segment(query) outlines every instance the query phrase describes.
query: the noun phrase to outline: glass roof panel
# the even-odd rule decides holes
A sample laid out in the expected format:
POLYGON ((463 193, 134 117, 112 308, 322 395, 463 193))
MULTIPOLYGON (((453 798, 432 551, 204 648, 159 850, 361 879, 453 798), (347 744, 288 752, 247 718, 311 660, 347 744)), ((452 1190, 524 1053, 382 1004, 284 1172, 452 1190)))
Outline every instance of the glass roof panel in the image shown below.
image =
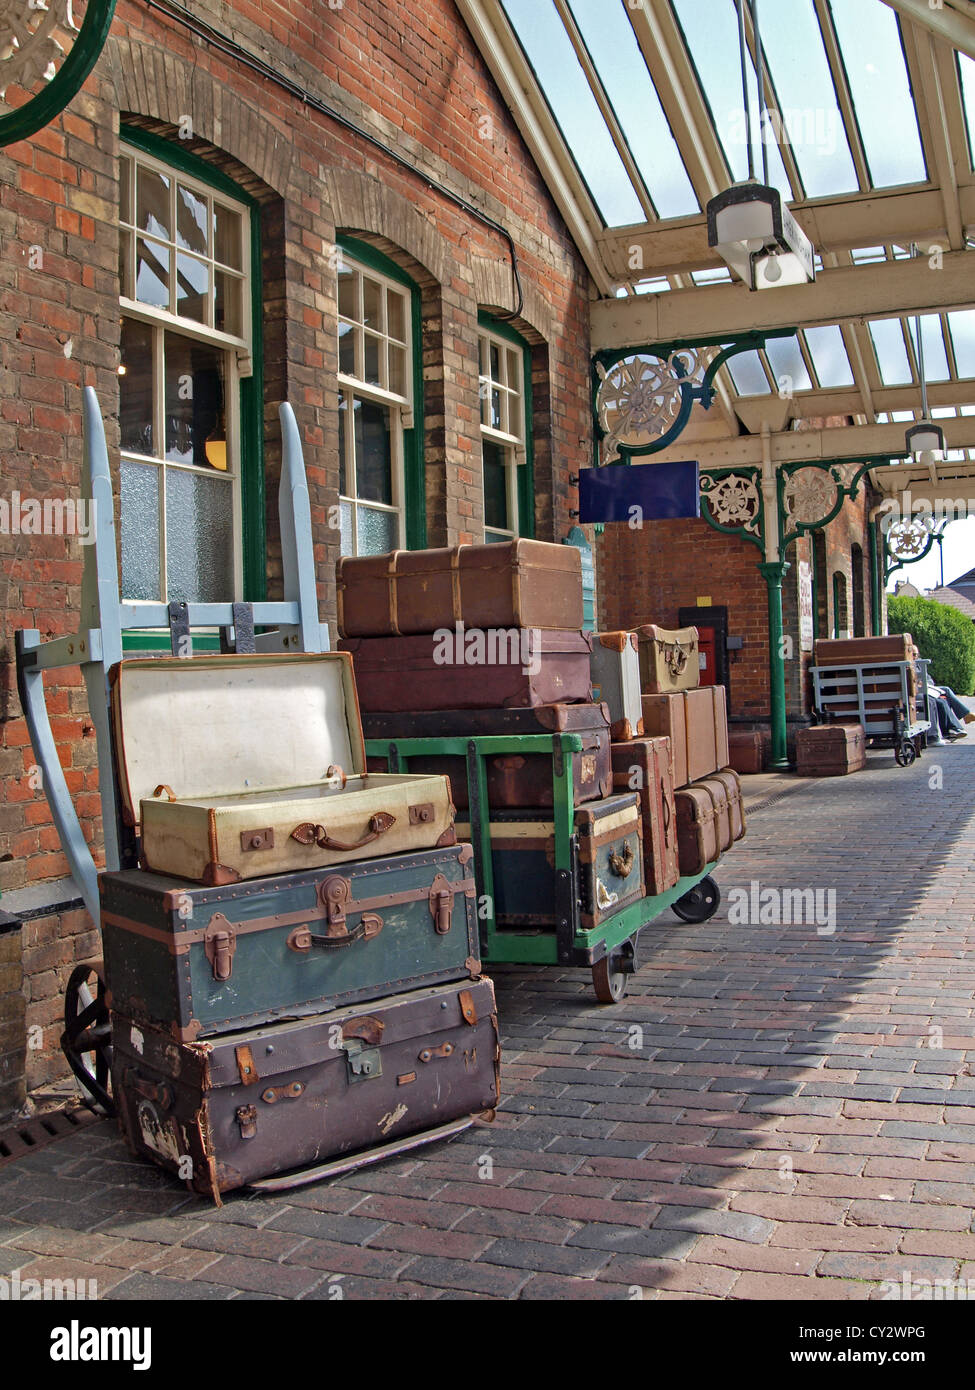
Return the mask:
MULTIPOLYGON (((950 373, 942 330, 940 317, 936 314, 921 316, 921 330, 924 353, 924 375, 926 382, 944 381, 950 379, 950 373)), ((916 323, 913 317, 906 320, 916 356, 917 348, 916 323)))
POLYGON ((605 224, 615 226, 644 222, 646 217, 565 29, 551 0, 503 0, 504 8, 526 54, 566 142, 590 190, 605 224))
POLYGON ((970 163, 975 167, 975 60, 965 54, 959 52, 957 56, 959 65, 959 73, 967 124, 970 163))
POLYGON ((701 210, 634 33, 622 6, 602 0, 571 0, 570 7, 659 216, 664 218, 690 215, 701 210))
MULTIPOLYGON (((748 145, 741 85, 737 17, 734 0, 711 0, 705 5, 699 0, 673 0, 673 5, 710 108, 720 142, 735 181, 748 178, 748 145)), ((761 139, 755 65, 748 59, 748 84, 756 177, 762 179, 761 139)), ((798 195, 791 188, 777 143, 767 145, 769 156, 769 181, 788 202, 798 195)))
POLYGON ((656 278, 644 280, 636 283, 633 287, 636 294, 660 293, 669 291, 671 287, 669 280, 665 277, 656 277, 656 278))
POLYGON ((975 310, 965 310, 947 314, 957 370, 959 378, 975 378, 975 310))
POLYGON ((913 375, 908 356, 900 319, 893 318, 881 320, 870 320, 869 325, 882 381, 885 386, 906 384, 913 382, 913 375))
POLYGON ((819 383, 823 388, 836 388, 854 386, 855 380, 840 329, 836 324, 805 329, 805 336, 807 345, 819 383))
POLYGON ((812 384, 796 337, 785 339, 770 339, 766 344, 765 350, 779 390, 781 394, 788 395, 795 391, 812 389, 812 384))
POLYGON ((927 181, 927 174, 915 109, 897 21, 893 8, 873 0, 829 0, 872 182, 879 187, 927 181))
POLYGON ((732 357, 726 364, 736 391, 741 396, 749 396, 771 394, 771 389, 758 352, 753 350, 732 357))
POLYGON ((868 264, 886 260, 886 247, 882 246, 868 247, 855 249, 850 252, 851 258, 854 264, 868 264))
POLYGON ((858 182, 837 99, 813 0, 792 0, 786 5, 781 3, 765 5, 760 12, 760 31, 768 69, 775 87, 784 129, 780 137, 790 142, 808 198, 857 190, 858 182))

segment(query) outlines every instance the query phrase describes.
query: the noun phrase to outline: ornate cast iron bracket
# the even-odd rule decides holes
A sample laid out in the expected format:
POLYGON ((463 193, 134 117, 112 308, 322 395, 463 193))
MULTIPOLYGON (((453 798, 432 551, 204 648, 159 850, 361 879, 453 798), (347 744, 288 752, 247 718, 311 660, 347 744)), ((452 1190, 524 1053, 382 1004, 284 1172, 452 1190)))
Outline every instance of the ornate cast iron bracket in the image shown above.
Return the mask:
POLYGON ((738 335, 732 342, 720 346, 707 338, 650 344, 643 347, 604 350, 594 355, 592 371, 592 407, 597 444, 602 440, 605 456, 595 459, 596 465, 656 453, 672 444, 683 431, 695 402, 708 409, 713 401, 716 374, 733 356, 765 346, 767 339, 794 336, 795 328, 738 335))
POLYGON ((700 480, 701 515, 713 529, 724 534, 736 534, 756 545, 765 558, 765 518, 761 482, 761 469, 753 466, 703 471, 700 480))
POLYGON ((827 526, 839 513, 846 499, 855 500, 863 478, 873 464, 867 463, 857 467, 848 480, 844 480, 843 471, 855 466, 825 461, 783 463, 777 466, 777 493, 779 513, 780 548, 783 554, 789 544, 804 534, 827 526))
POLYGON ((6 0, 0 11, 0 147, 27 138, 55 119, 79 91, 103 50, 111 24, 117 0, 87 0, 84 17, 79 28, 73 16, 72 0, 6 0), (7 103, 6 92, 14 87, 27 96, 16 106, 7 103))
POLYGON ((920 516, 902 519, 881 532, 883 541, 883 581, 885 587, 892 574, 908 565, 919 562, 929 554, 936 543, 941 544, 949 517, 940 522, 928 521, 920 516))

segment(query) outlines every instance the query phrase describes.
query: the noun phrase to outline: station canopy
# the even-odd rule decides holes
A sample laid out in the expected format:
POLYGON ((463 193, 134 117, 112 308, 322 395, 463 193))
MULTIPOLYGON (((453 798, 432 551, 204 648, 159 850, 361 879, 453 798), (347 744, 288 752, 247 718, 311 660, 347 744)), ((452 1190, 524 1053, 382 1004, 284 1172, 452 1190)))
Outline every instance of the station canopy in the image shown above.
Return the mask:
MULTIPOLYGON (((957 485, 975 471, 975 24, 975 2, 947 0, 759 0, 764 115, 757 100, 755 34, 746 2, 747 76, 757 177, 762 182, 764 144, 769 178, 814 246, 816 279, 809 284, 752 291, 734 278, 708 238, 705 210, 710 198, 749 175, 736 0, 457 0, 463 14, 586 261, 597 293, 592 308, 593 351, 687 342, 726 344, 742 333, 796 329, 731 359, 717 375, 717 398, 707 413, 696 406, 683 436, 649 461, 695 456, 708 468, 762 460, 754 436, 769 432, 771 459, 904 457, 906 428, 922 417, 917 326, 920 322, 929 413, 944 428, 947 452, 938 474, 957 485)), ((889 467, 875 469, 874 484, 893 491, 889 467)))

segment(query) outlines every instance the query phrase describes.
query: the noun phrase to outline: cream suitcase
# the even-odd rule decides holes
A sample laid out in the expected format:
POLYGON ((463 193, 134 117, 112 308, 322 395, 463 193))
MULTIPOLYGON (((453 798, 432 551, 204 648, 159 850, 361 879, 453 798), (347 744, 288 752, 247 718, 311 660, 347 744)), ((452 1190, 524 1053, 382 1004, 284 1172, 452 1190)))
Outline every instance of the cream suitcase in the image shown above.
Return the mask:
POLYGON ((699 635, 696 626, 671 631, 652 624, 638 627, 640 667, 643 694, 669 693, 698 687, 700 678, 698 641, 699 635))
POLYGON ((366 772, 364 746, 351 659, 346 653, 125 659, 110 671, 112 727, 123 819, 140 834, 142 867, 213 886, 349 861, 451 845, 457 841, 447 777, 366 772))
POLYGON ((628 742, 644 734, 638 643, 635 632, 613 631, 594 635, 590 663, 594 702, 606 702, 610 709, 612 742, 628 742))

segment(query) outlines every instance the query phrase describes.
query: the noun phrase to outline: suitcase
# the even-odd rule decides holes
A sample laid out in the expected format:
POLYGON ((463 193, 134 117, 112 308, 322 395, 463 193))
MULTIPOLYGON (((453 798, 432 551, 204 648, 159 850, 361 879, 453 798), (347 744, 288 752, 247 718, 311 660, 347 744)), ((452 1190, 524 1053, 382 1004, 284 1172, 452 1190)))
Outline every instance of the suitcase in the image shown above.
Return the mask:
MULTIPOLYGON (((583 750, 569 754, 572 765, 574 805, 609 795, 612 790, 609 711, 605 704, 541 706, 524 710, 426 712, 419 715, 367 715, 363 721, 366 738, 400 739, 418 737, 472 737, 511 734, 579 733, 583 750)), ((488 804, 498 808, 552 807, 553 803, 553 754, 513 753, 491 756, 486 761, 488 804)), ((468 807, 467 759, 458 755, 410 755, 409 769, 418 773, 439 773, 449 777, 454 805, 460 810, 468 807)), ((385 770, 387 758, 371 756, 366 760, 369 769, 385 770)))
POLYGON ((799 775, 814 777, 844 775, 863 769, 866 765, 866 741, 862 724, 836 722, 798 730, 796 736, 796 770, 799 775))
POLYGON ((535 628, 559 630, 582 630, 584 618, 581 555, 575 547, 523 539, 508 542, 416 551, 396 551, 381 556, 343 557, 337 565, 338 630, 342 637, 398 636, 431 633, 460 624, 469 628, 535 628))
POLYGON ((734 839, 728 786, 715 775, 692 784, 692 787, 706 789, 712 800, 717 840, 718 854, 723 854, 731 848, 734 839))
POLYGON ((642 690, 644 694, 657 694, 698 687, 700 678, 698 635, 697 628, 691 627, 670 631, 652 624, 639 627, 636 631, 638 636, 642 690))
POLYGON ((680 876, 677 849, 677 831, 669 740, 663 737, 635 739, 629 742, 614 744, 612 748, 613 786, 616 792, 637 791, 639 795, 643 835, 643 854, 646 891, 649 896, 661 894, 676 884, 680 876))
POLYGON ((213 886, 366 858, 456 844, 449 787, 446 778, 366 773, 364 747, 350 657, 340 653, 124 660, 110 671, 111 718, 123 819, 141 834, 141 867, 213 886))
POLYGON ((765 739, 760 731, 732 730, 729 734, 729 750, 728 765, 740 774, 760 774, 764 769, 764 759, 765 739))
POLYGON ((746 830, 746 818, 740 781, 734 769, 729 766, 715 772, 712 780, 722 783, 726 790, 731 820, 732 842, 736 842, 744 837, 746 830))
POLYGON ((626 741, 643 735, 644 731, 641 698, 639 652, 636 634, 629 631, 594 634, 591 659, 591 671, 594 700, 606 701, 610 709, 612 738, 614 742, 626 741))
POLYGON ((590 667, 591 637, 586 632, 533 629, 467 629, 415 636, 342 639, 338 648, 352 655, 360 708, 367 713, 429 711, 539 706, 560 703, 591 703, 590 667))
POLYGON ((102 873, 99 881, 106 981, 116 1011, 133 1020, 151 1023, 183 1042, 224 1032, 479 974, 472 848, 467 845, 344 864, 340 868, 288 874, 224 887, 202 888, 181 880, 135 870, 102 873))
MULTIPOLYGON (((642 828, 637 794, 615 795, 579 808, 575 814, 575 872, 577 877, 579 926, 590 930, 645 895, 642 847, 642 828)), ((490 830, 493 864, 495 921, 499 927, 537 927, 555 929, 558 915, 553 823, 532 811, 503 811, 492 815, 490 830)))
POLYGON ((695 785, 679 789, 675 793, 679 865, 682 876, 699 875, 720 857, 718 830, 713 796, 707 787, 695 785))
POLYGON ((727 765, 727 737, 723 737, 721 751, 725 756, 719 762, 718 711, 724 716, 724 690, 720 688, 721 701, 716 698, 718 687, 700 687, 681 692, 679 698, 684 699, 686 714, 687 766, 689 783, 708 777, 720 767, 727 765))
POLYGON ((714 722, 716 753, 716 769, 722 769, 728 767, 730 760, 730 753, 728 719, 728 701, 726 688, 719 684, 709 687, 712 692, 714 707, 714 722))
MULTIPOLYGON (((411 992, 304 1019, 187 1043, 175 1043, 170 1034, 113 1014, 112 1084, 121 1126, 131 1149, 183 1178, 191 1189, 220 1203, 220 1194, 274 1174, 288 1173, 339 1155, 361 1153, 400 1141, 426 1130, 494 1109, 499 1097, 499 1048, 494 990, 490 979, 483 979, 411 992)), ((315 1169, 295 1178, 313 1181, 315 1169)))
POLYGON ((814 644, 814 664, 818 666, 873 665, 914 661, 916 653, 911 633, 844 639, 819 639, 814 644))
POLYGON ((688 784, 686 706, 680 692, 671 694, 643 695, 642 700, 645 734, 652 737, 665 737, 669 739, 672 783, 675 789, 688 784))

